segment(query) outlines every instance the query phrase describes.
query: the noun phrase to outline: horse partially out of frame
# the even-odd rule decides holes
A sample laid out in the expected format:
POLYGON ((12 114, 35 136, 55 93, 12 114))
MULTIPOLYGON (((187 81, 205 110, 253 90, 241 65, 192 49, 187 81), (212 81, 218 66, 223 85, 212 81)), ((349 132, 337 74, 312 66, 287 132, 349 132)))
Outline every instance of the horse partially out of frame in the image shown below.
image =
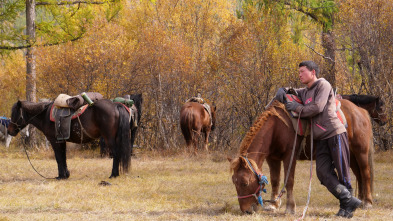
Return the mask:
MULTIPOLYGON (((0 142, 3 142, 6 148, 9 148, 11 141, 13 137, 8 133, 8 128, 7 130, 10 120, 11 119, 4 117, 0 117, 0 142)), ((22 139, 26 139, 29 138, 29 128, 28 126, 21 130, 22 138, 22 139)))
POLYGON ((350 101, 358 106, 367 110, 371 118, 381 126, 385 125, 386 124, 388 120, 385 103, 379 96, 351 94, 353 95, 341 95, 342 99, 346 99, 350 101))
MULTIPOLYGON (((137 133, 139 127, 142 114, 142 107, 143 99, 142 94, 131 94, 128 99, 134 100, 134 104, 137 110, 137 117, 131 119, 130 124, 131 136, 130 134, 131 140, 130 139, 131 144, 131 154, 134 155, 133 150, 136 137, 137 133), (136 123, 134 122, 132 121, 136 121, 136 123)), ((108 156, 112 157, 112 155, 111 151, 105 144, 104 138, 100 138, 100 143, 99 141, 101 157, 108 156)))

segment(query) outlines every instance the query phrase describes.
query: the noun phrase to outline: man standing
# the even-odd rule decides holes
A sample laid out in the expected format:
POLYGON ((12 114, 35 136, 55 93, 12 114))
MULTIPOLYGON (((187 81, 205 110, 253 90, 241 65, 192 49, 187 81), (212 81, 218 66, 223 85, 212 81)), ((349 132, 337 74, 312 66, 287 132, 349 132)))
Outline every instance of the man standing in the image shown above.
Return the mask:
MULTIPOLYGON (((338 118, 336 114, 336 106, 334 93, 330 83, 323 78, 318 78, 319 68, 317 64, 312 61, 304 61, 299 64, 299 76, 301 83, 306 85, 306 88, 295 89, 304 105, 294 102, 289 102, 285 104, 287 111, 294 111, 301 114, 301 117, 311 119, 313 136, 316 146, 316 169, 318 178, 323 185, 340 201, 340 209, 336 215, 349 218, 353 217, 353 213, 360 205, 362 202, 351 194, 352 190, 349 169, 350 156, 347 133, 345 127, 338 118)), ((281 96, 282 90, 279 90, 277 96, 281 96)))

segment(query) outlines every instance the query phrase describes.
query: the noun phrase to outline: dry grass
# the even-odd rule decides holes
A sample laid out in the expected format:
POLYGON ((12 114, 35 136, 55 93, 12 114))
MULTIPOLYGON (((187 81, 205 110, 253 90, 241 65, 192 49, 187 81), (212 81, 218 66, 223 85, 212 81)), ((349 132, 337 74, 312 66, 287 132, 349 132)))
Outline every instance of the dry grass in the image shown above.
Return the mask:
MULTIPOLYGON (((156 152, 138 153, 136 158, 132 158, 132 171, 127 175, 123 175, 115 179, 108 179, 111 170, 112 160, 99 158, 98 152, 90 151, 80 152, 72 149, 68 154, 68 166, 72 176, 66 181, 47 180, 42 178, 34 172, 22 151, 18 150, 6 150, 0 145, 0 220, 245 220, 294 220, 300 217, 306 202, 309 176, 309 161, 298 162, 295 189, 296 193, 297 211, 296 215, 285 215, 285 197, 283 197, 283 205, 279 212, 274 213, 262 211, 252 215, 241 215, 236 196, 236 192, 229 173, 229 165, 224 154, 216 153, 209 155, 202 154, 198 157, 187 157, 183 154, 174 154, 168 153, 160 154, 156 152), (111 186, 99 186, 100 181, 111 182, 111 186)), ((376 166, 375 199, 374 208, 369 210, 358 210, 355 214, 354 220, 392 220, 393 216, 391 199, 393 191, 391 186, 393 173, 391 163, 393 159, 391 152, 386 152, 376 155, 376 166)), ((318 181, 314 171, 311 198, 311 202, 305 220, 337 220, 334 215, 338 208, 338 203, 318 181)), ((51 177, 57 176, 57 168, 52 151, 31 153, 32 162, 39 172, 46 176, 51 177)), ((266 164, 262 171, 268 171, 266 164)), ((268 199, 269 194, 263 196, 268 199)))

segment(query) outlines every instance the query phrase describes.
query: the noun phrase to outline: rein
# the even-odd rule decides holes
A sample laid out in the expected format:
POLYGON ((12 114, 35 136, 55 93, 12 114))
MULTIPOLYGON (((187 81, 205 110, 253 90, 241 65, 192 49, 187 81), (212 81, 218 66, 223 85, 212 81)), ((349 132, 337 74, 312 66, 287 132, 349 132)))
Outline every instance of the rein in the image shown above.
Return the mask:
POLYGON ((292 151, 289 165, 288 170, 286 174, 285 181, 284 180, 284 185, 279 194, 274 201, 275 202, 279 200, 285 192, 285 188, 287 184, 290 172, 292 167, 294 155, 295 155, 295 152, 297 140, 298 129, 299 129, 300 118, 302 111, 302 109, 299 113, 297 125, 295 133, 295 139, 293 144, 293 148, 292 151))
POLYGON ((35 172, 43 178, 46 179, 57 179, 55 178, 49 178, 44 176, 36 170, 32 163, 31 163, 27 150, 25 143, 23 146, 24 146, 25 153, 30 164, 35 172))
MULTIPOLYGON (((286 187, 289 176, 290 171, 292 167, 293 160, 296 146, 297 141, 297 137, 299 126, 300 118, 302 111, 302 109, 299 113, 294 142, 292 152, 288 170, 286 174, 286 179, 285 177, 284 185, 280 193, 279 194, 273 202, 275 202, 279 200, 285 192, 285 187, 286 187)), ((313 132, 311 129, 311 151, 310 168, 310 172, 309 187, 307 201, 306 205, 303 211, 302 216, 298 219, 296 220, 303 220, 307 211, 310 200, 311 192, 312 171, 313 169, 313 132)), ((312 126, 312 120, 311 118, 310 123, 312 126)), ((271 202, 273 201, 268 201, 271 202)))
POLYGON ((266 176, 260 173, 257 173, 256 171, 249 160, 246 156, 241 156, 241 158, 245 159, 248 165, 251 170, 257 177, 259 185, 254 194, 247 195, 243 196, 238 196, 238 199, 242 199, 251 197, 255 197, 258 202, 262 207, 263 205, 263 200, 261 195, 262 191, 265 193, 266 193, 266 189, 264 189, 264 186, 269 183, 266 176))

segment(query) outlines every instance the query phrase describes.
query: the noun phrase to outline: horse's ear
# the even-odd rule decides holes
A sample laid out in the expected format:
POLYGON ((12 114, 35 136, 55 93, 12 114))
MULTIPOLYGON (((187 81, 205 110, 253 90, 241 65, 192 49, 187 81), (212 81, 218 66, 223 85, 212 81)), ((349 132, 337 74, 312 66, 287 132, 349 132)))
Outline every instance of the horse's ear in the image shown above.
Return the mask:
POLYGON ((17 107, 21 107, 22 105, 22 103, 19 99, 17 102, 17 107))
POLYGON ((233 159, 231 157, 227 156, 227 160, 231 163, 233 159))

